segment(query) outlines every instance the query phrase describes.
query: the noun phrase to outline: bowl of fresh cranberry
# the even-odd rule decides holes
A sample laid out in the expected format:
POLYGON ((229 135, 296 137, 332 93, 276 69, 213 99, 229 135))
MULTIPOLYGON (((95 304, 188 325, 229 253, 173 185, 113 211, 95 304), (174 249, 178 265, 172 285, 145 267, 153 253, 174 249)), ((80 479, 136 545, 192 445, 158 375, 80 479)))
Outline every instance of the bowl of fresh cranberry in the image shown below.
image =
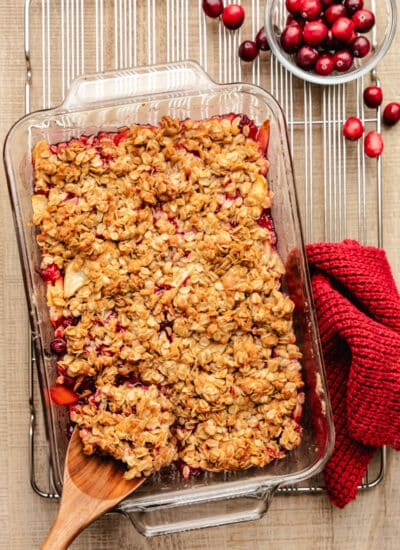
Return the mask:
POLYGON ((266 0, 265 9, 265 31, 272 52, 285 67, 296 76, 313 83, 324 85, 344 83, 359 77, 373 69, 383 57, 389 48, 395 33, 397 17, 396 0, 321 0, 266 0))

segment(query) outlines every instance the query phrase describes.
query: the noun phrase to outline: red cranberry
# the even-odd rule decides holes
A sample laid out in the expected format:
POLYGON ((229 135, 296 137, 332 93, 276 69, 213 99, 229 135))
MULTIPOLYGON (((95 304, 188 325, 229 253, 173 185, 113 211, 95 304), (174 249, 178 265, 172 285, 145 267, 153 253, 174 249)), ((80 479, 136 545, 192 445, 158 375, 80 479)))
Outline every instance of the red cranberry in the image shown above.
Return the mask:
POLYGON ((268 230, 269 234, 270 242, 273 246, 277 243, 277 239, 274 224, 271 215, 271 210, 267 208, 264 208, 261 214, 261 215, 257 221, 258 225, 268 230))
POLYGON ((383 94, 381 88, 377 86, 370 86, 365 89, 363 95, 364 101, 366 105, 370 108, 376 108, 380 106, 382 102, 383 98, 383 94))
POLYGON ((245 13, 244 9, 241 5, 235 4, 231 4, 226 6, 223 10, 222 15, 222 19, 223 23, 228 29, 233 30, 238 29, 242 25, 245 18, 245 13))
POLYGON ((286 0, 286 7, 289 12, 294 15, 299 13, 301 8, 301 0, 286 0))
POLYGON ((363 8, 363 4, 364 4, 363 0, 345 0, 344 5, 346 9, 349 16, 351 16, 357 11, 363 8))
POLYGON ((342 44, 334 37, 333 36, 331 29, 328 29, 328 32, 323 44, 322 44, 325 50, 337 50, 341 48, 342 44))
POLYGON ((257 48, 262 51, 266 51, 270 49, 264 27, 262 27, 258 32, 256 36, 255 41, 257 48))
POLYGON ((331 25, 340 17, 343 17, 347 15, 347 12, 345 8, 342 4, 334 4, 331 6, 325 11, 324 16, 328 24, 331 25))
POLYGON ((386 125, 391 126, 397 123, 400 119, 400 103, 396 102, 390 102, 385 108, 383 114, 383 120, 386 125))
POLYGON ((216 18, 220 16, 223 10, 223 4, 222 0, 203 0, 202 2, 202 6, 203 10, 207 16, 212 18, 216 18))
POLYGON ((302 0, 300 14, 303 19, 310 21, 318 19, 321 13, 322 9, 322 5, 320 0, 302 0))
POLYGON ((307 71, 313 69, 318 59, 319 55, 317 50, 309 46, 302 46, 298 51, 296 55, 296 62, 299 67, 307 71))
POLYGON ((322 54, 318 59, 315 66, 315 70, 317 74, 325 76, 329 75, 333 70, 334 68, 334 63, 333 58, 331 55, 327 54, 322 54))
POLYGON ((294 25, 286 27, 283 32, 281 36, 281 45, 285 52, 290 53, 295 53, 298 49, 303 43, 303 34, 301 28, 294 25))
POLYGON ((321 0, 321 2, 323 10, 326 10, 329 6, 333 4, 333 0, 321 0))
POLYGON ((361 58, 365 57, 370 52, 371 46, 370 42, 367 37, 361 36, 359 36, 352 42, 351 47, 351 51, 354 57, 361 58))
POLYGON ((352 17, 352 20, 354 24, 355 28, 358 32, 367 32, 374 26, 375 22, 375 17, 374 13, 370 10, 365 9, 361 9, 356 11, 352 17))
POLYGON ((359 35, 354 30, 351 35, 341 44, 343 44, 351 46, 351 45, 356 39, 359 35))
POLYGON ((288 15, 286 22, 286 26, 294 25, 304 28, 305 22, 303 19, 296 17, 292 15, 288 15))
POLYGON ((352 20, 346 17, 340 17, 335 20, 332 26, 332 33, 334 37, 343 42, 353 34, 354 28, 354 24, 352 20))
POLYGON ((62 321, 62 325, 65 329, 66 328, 69 326, 76 324, 76 321, 78 319, 73 317, 73 316, 69 316, 67 317, 63 317, 62 321))
POLYGON ((354 141, 359 139, 362 135, 364 131, 364 127, 360 119, 356 117, 350 117, 345 121, 343 128, 343 134, 346 139, 354 141))
POLYGON ((351 66, 353 62, 353 57, 349 51, 347 50, 340 50, 334 54, 333 58, 335 69, 339 72, 344 72, 348 70, 351 66))
POLYGON ((50 345, 52 351, 58 355, 62 355, 66 353, 67 347, 66 342, 64 338, 58 337, 53 340, 50 345))
POLYGON ((370 157, 377 157, 381 155, 383 151, 384 147, 383 139, 380 133, 374 131, 370 131, 366 136, 364 142, 364 150, 366 155, 370 157))
POLYGON ((60 270, 56 264, 52 263, 53 264, 49 264, 46 268, 41 271, 41 276, 46 283, 48 284, 52 284, 57 280, 61 278, 61 274, 60 270))
POLYGON ((257 47, 256 42, 248 40, 244 40, 240 45, 238 51, 239 56, 242 60, 246 62, 250 62, 254 60, 257 56, 259 52, 259 51, 257 47))
POLYGON ((326 25, 321 21, 312 21, 305 24, 303 31, 304 42, 311 46, 319 46, 325 39, 328 33, 328 29, 326 25))
MULTIPOLYGON (((238 126, 242 133, 248 138, 256 140, 259 129, 255 122, 246 115, 242 114, 240 118, 239 124, 238 126)), ((236 198, 237 197, 236 192, 234 198, 236 198)))

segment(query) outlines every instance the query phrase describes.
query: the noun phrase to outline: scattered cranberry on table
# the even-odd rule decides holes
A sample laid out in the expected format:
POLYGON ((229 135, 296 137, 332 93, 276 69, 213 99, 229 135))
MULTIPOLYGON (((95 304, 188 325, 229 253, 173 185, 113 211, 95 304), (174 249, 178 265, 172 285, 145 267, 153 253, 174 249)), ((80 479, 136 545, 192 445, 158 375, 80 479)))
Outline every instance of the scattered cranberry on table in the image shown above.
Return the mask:
POLYGON ((400 103, 396 102, 390 102, 385 108, 383 114, 383 120, 386 125, 391 126, 395 125, 400 119, 400 103))
MULTIPOLYGON (((375 131, 371 131, 365 136, 364 143, 364 151, 366 155, 372 158, 378 157, 382 154, 384 147, 384 143, 382 135, 375 131)), ((343 134, 346 139, 355 141, 361 137, 364 131, 362 121, 356 117, 350 117, 345 122, 343 126, 343 134)), ((367 106, 371 108, 377 108, 382 104, 383 98, 382 88, 378 86, 370 86, 364 89, 363 95, 364 101, 367 106)), ((383 122, 388 126, 392 126, 399 122, 400 118, 400 102, 392 102, 387 104, 383 112, 383 122)))
POLYGON ((264 27, 262 27, 258 32, 255 38, 256 45, 259 51, 265 51, 270 50, 270 48, 264 27))
POLYGON ((203 10, 206 15, 211 18, 216 18, 220 16, 225 27, 231 30, 235 30, 241 27, 245 18, 245 10, 240 4, 230 4, 224 7, 222 0, 202 0, 202 6, 203 10))
POLYGON ((235 30, 239 28, 243 24, 245 17, 245 10, 241 5, 237 4, 230 4, 225 6, 222 12, 222 21, 226 28, 231 30, 235 30))
POLYGON ((380 106, 382 102, 383 98, 383 94, 381 88, 377 86, 370 86, 364 89, 363 95, 364 101, 366 105, 370 108, 376 108, 380 106))
POLYGON ((384 147, 383 139, 381 134, 375 131, 370 131, 366 136, 364 142, 364 151, 366 155, 373 158, 378 157, 382 154, 384 147))
POLYGON ((222 0, 203 0, 202 5, 203 10, 208 17, 212 18, 216 18, 220 16, 223 10, 223 4, 222 0))
POLYGON ((363 135, 364 131, 364 127, 360 119, 356 117, 351 117, 346 120, 343 126, 343 134, 345 138, 349 140, 354 141, 358 140, 363 135))
POLYGON ((254 60, 257 56, 259 52, 259 49, 258 49, 255 41, 248 40, 244 40, 240 45, 238 50, 239 56, 242 60, 246 62, 250 62, 254 60))
MULTIPOLYGON (((206 15, 211 18, 217 18, 221 15, 221 20, 225 27, 231 30, 237 30, 243 24, 245 17, 245 10, 240 4, 229 4, 224 7, 223 0, 202 0, 202 6, 203 10, 206 15)), ((257 33, 255 40, 244 40, 240 45, 238 49, 238 54, 241 60, 247 62, 253 61, 258 55, 260 51, 268 51, 270 48, 264 27, 261 27, 257 33)))

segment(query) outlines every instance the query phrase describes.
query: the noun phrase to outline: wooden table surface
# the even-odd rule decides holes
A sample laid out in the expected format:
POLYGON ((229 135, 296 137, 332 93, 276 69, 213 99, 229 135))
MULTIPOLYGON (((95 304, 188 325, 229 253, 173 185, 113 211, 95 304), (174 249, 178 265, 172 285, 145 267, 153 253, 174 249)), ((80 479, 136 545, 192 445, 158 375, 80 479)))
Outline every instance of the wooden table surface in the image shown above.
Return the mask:
MULTIPOLYGON (((394 550, 400 547, 400 455, 389 449, 387 472, 384 481, 377 487, 361 494, 343 510, 334 508, 325 495, 276 496, 265 518, 260 521, 149 539, 144 538, 134 531, 125 518, 114 514, 101 519, 81 534, 71 547, 75 549, 172 549, 199 550, 203 548, 223 550, 255 549, 294 550, 331 549, 350 550, 394 550)), ((1 355, 0 382, 2 393, 0 408, 0 547, 9 550, 35 549, 39 547, 56 513, 57 504, 40 498, 32 491, 29 481, 28 444, 28 327, 26 306, 10 205, 6 188, 3 166, 0 170, 1 193, 0 286, 0 351, 1 355)), ((0 139, 2 143, 11 124, 24 114, 24 92, 25 68, 23 50, 23 0, 0 0, 0 139)), ((384 247, 391 263, 396 281, 400 285, 400 256, 398 252, 400 233, 400 126, 383 132, 386 146, 383 161, 384 189, 384 247)), ((381 64, 379 73, 382 81, 386 101, 400 99, 400 71, 398 53, 400 46, 400 31, 390 51, 381 64)))

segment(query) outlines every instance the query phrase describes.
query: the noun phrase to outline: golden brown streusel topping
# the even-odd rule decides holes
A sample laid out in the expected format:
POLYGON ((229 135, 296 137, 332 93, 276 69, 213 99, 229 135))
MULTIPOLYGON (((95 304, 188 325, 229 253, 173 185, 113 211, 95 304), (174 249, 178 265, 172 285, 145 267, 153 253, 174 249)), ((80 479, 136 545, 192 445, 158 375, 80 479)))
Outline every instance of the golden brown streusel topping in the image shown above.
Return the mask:
POLYGON ((165 116, 158 127, 134 125, 115 134, 101 134, 53 146, 42 140, 33 149, 35 185, 33 222, 39 229, 37 240, 43 257, 42 268, 60 269, 60 277, 47 285, 47 298, 57 338, 64 340, 67 350, 58 357, 59 384, 72 383, 81 401, 72 408, 71 419, 80 426, 85 453, 104 452, 126 463, 129 477, 148 475, 179 458, 186 466, 215 471, 263 466, 300 444, 298 411, 303 384, 292 320, 294 303, 280 289, 284 267, 274 247, 275 237, 269 216, 272 198, 266 178, 269 163, 239 116, 231 115, 202 121, 179 121, 165 116))

